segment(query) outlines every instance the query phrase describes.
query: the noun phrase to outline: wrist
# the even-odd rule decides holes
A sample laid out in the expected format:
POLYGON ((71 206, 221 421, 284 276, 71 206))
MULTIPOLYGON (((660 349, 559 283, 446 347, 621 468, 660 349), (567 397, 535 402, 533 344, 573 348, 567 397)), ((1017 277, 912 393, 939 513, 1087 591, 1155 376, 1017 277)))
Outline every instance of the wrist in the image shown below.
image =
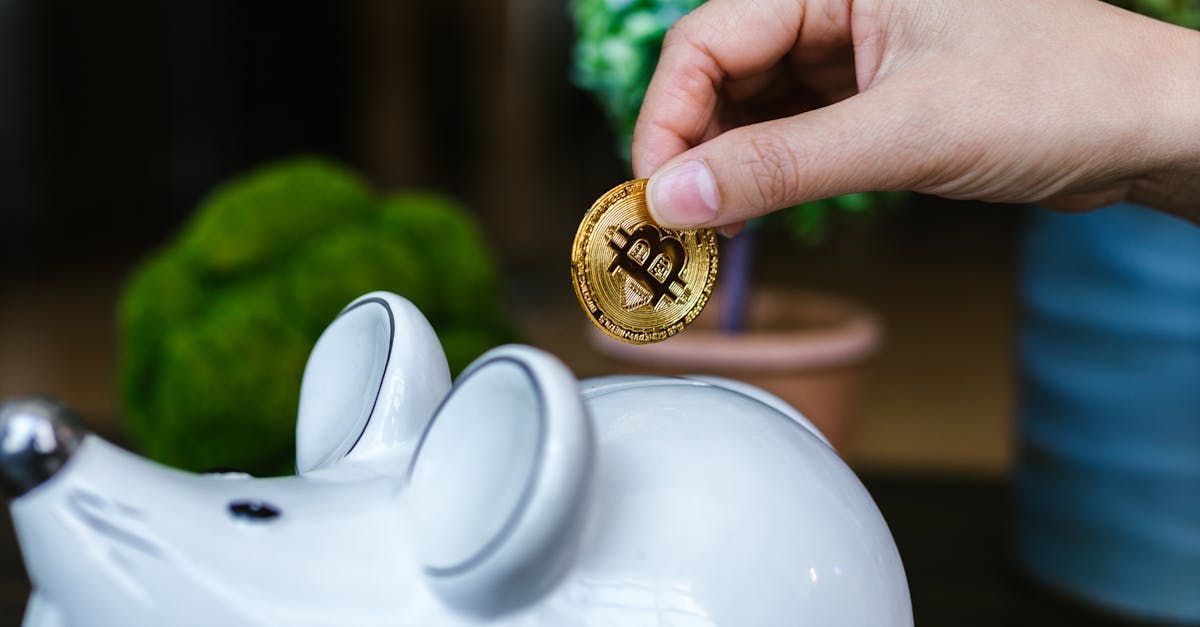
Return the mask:
POLYGON ((1144 132, 1141 142, 1144 159, 1140 175, 1134 178, 1127 198, 1132 202, 1165 210, 1193 220, 1200 220, 1200 64, 1200 32, 1146 19, 1149 24, 1143 40, 1145 83, 1138 125, 1144 132))
POLYGON ((1148 42, 1151 52, 1147 59, 1154 65, 1146 100, 1147 111, 1143 113, 1150 127, 1148 153, 1151 169, 1157 171, 1178 171, 1182 169, 1200 172, 1200 32, 1156 22, 1154 31, 1148 42))

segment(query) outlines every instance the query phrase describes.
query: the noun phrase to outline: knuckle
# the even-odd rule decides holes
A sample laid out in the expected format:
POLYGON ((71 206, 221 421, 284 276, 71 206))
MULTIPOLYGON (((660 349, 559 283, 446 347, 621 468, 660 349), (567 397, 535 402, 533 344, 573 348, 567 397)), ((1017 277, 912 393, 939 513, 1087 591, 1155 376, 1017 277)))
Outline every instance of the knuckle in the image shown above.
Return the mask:
POLYGON ((682 28, 683 18, 677 21, 668 27, 664 35, 662 48, 670 48, 678 45, 681 36, 680 29, 682 28))
POLYGON ((797 197, 799 182, 799 170, 796 157, 786 142, 772 136, 757 136, 749 139, 746 144, 743 166, 749 185, 750 201, 764 208, 776 208, 784 206, 797 197))
POLYGON ((662 47, 663 50, 673 49, 683 45, 690 45, 690 40, 688 32, 690 21, 686 15, 668 28, 664 36, 662 47))
POLYGON ((714 35, 709 24, 701 18, 701 11, 697 10, 685 15, 670 26, 664 34, 662 50, 677 49, 684 54, 698 54, 705 57, 711 57, 708 45, 714 35))

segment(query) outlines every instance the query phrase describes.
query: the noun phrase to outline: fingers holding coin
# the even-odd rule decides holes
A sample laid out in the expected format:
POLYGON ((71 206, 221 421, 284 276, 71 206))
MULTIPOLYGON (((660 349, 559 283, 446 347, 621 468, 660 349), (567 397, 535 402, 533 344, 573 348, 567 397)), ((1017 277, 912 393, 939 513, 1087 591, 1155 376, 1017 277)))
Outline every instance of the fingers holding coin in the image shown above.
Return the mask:
POLYGON ((585 216, 577 232, 572 249, 571 270, 575 292, 589 319, 608 335, 627 342, 638 344, 657 342, 672 336, 692 322, 705 306, 715 283, 718 261, 717 234, 711 229, 685 230, 668 229, 657 225, 650 216, 645 199, 646 179, 639 179, 618 185, 595 202, 585 216))

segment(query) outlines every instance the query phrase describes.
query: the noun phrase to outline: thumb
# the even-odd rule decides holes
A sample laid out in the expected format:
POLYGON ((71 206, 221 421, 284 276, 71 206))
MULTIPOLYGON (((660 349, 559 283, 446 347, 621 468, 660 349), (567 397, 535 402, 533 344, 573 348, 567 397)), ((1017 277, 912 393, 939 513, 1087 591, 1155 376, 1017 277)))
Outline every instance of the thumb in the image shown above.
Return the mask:
POLYGON ((718 227, 744 220, 800 203, 851 192, 906 188, 915 181, 923 165, 918 157, 929 154, 912 129, 922 125, 907 125, 903 107, 888 102, 873 90, 822 108, 795 116, 732 129, 669 160, 650 177, 647 189, 648 208, 657 223, 674 228, 718 227))

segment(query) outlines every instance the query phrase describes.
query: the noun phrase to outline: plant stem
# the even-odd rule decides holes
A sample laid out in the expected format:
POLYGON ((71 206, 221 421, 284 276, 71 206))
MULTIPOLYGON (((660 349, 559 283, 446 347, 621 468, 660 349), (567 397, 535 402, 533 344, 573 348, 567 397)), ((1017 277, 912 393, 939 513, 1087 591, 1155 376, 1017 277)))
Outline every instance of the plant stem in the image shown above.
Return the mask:
POLYGON ((748 224, 741 233, 725 242, 725 250, 720 261, 720 282, 721 297, 719 301, 719 327, 723 332, 732 334, 744 332, 748 310, 750 291, 750 275, 753 265, 757 234, 753 224, 748 224))

